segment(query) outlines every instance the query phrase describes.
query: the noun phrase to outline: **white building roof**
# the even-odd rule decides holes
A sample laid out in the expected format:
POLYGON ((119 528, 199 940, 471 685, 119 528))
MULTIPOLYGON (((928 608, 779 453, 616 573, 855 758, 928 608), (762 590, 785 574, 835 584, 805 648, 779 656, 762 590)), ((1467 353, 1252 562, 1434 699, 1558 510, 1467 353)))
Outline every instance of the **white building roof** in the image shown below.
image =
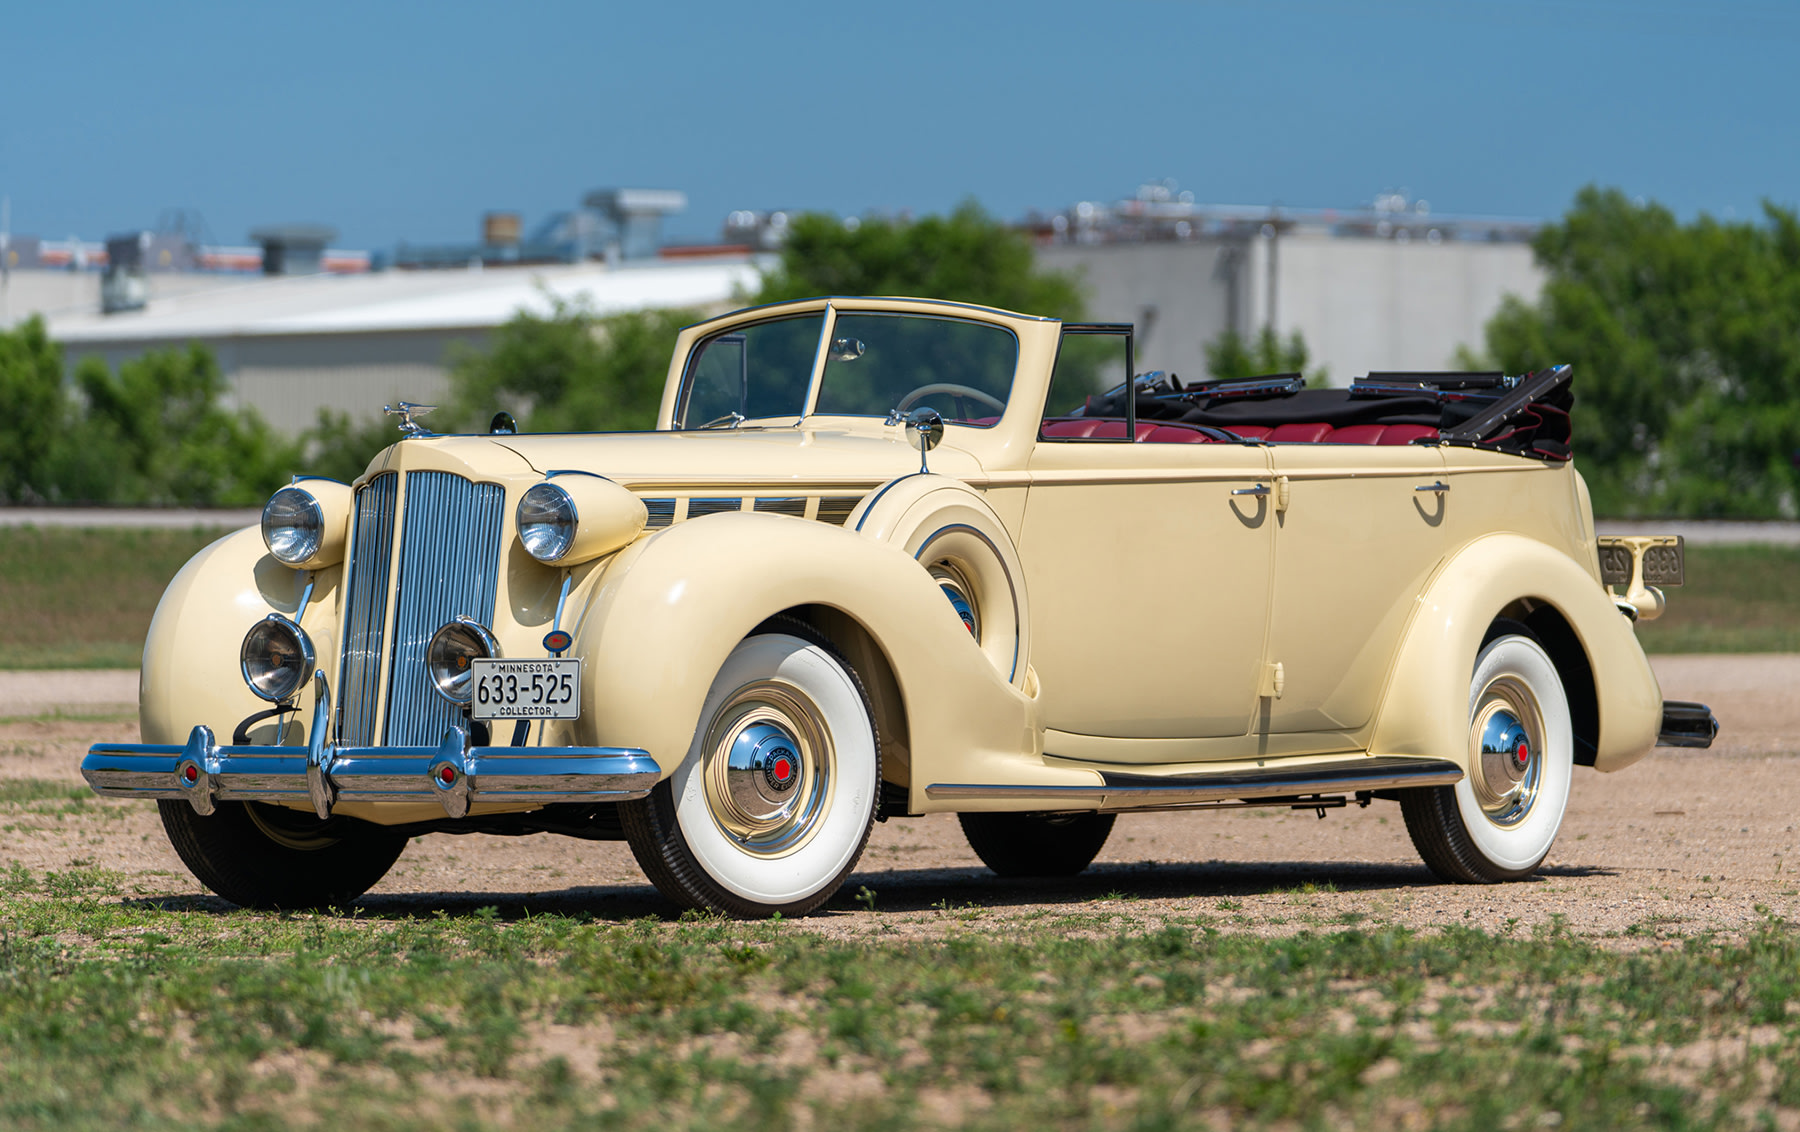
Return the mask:
POLYGON ((52 339, 71 345, 220 339, 238 337, 343 334, 498 327, 521 311, 548 316, 557 301, 585 306, 598 314, 673 307, 708 307, 749 298, 760 284, 760 264, 748 258, 725 261, 558 265, 459 271, 389 271, 369 274, 221 279, 216 288, 153 299, 143 310, 104 315, 95 310, 52 315, 48 327, 52 339))

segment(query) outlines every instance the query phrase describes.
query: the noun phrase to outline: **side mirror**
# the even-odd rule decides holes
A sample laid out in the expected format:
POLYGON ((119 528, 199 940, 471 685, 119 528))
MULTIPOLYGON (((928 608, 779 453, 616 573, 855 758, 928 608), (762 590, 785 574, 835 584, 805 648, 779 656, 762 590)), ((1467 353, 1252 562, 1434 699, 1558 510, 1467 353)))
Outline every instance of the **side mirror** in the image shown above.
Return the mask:
POLYGON ((926 455, 942 441, 945 427, 940 412, 928 407, 913 409, 905 418, 905 426, 909 443, 921 453, 921 474, 928 473, 926 455))

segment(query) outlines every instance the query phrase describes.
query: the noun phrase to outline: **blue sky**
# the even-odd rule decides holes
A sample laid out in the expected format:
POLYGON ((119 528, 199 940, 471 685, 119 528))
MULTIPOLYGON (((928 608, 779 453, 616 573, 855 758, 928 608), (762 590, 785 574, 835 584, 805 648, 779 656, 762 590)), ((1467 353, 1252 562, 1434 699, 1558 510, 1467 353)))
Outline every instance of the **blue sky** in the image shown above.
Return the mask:
POLYGON ((1800 5, 1728 0, 1686 5, 1660 0, 1273 2, 754 4, 307 3, 10 4, 0 16, 0 182, 18 232, 88 238, 153 225, 164 207, 198 208, 219 240, 236 244, 256 224, 307 219, 335 224, 348 248, 474 239, 482 210, 522 209, 528 228, 595 186, 680 187, 692 203, 671 227, 678 236, 712 237, 730 208, 941 211, 970 196, 1001 216, 1130 194, 1143 179, 1173 178, 1205 202, 1347 207, 1400 187, 1442 212, 1556 216, 1586 182, 1615 185, 1691 214, 1752 216, 1765 196, 1792 206, 1800 197, 1800 5))

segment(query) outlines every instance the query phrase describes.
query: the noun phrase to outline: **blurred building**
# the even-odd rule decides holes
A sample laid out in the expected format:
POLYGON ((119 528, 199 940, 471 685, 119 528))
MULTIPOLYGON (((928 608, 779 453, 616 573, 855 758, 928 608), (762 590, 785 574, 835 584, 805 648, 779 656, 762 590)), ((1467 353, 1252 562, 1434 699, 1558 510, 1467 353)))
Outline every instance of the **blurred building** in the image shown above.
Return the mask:
POLYGON ((1022 226, 1036 239, 1039 266, 1076 274, 1087 293, 1090 319, 1137 323, 1139 369, 1168 369, 1193 379, 1206 376, 1204 346, 1229 328, 1249 337, 1270 326, 1282 337, 1298 330, 1310 351, 1310 365, 1326 369, 1330 383, 1341 385, 1370 370, 1436 370, 1454 367, 1459 348, 1483 349, 1486 325, 1508 293, 1535 300, 1545 280, 1529 246, 1539 224, 1515 218, 1445 215, 1396 193, 1382 194, 1367 207, 1345 210, 1202 205, 1167 182, 1144 185, 1130 200, 1081 203, 1054 214, 1029 216, 1022 226))
POLYGON ((758 271, 748 256, 687 262, 585 263, 452 271, 388 271, 349 276, 323 274, 214 281, 212 288, 154 294, 141 309, 103 314, 96 305, 49 318, 50 335, 63 345, 70 369, 87 356, 99 357, 114 367, 147 351, 202 343, 216 354, 236 405, 254 409, 280 432, 292 434, 313 426, 322 407, 348 413, 360 422, 380 415, 383 406, 399 399, 438 404, 448 393, 448 368, 458 350, 482 350, 495 329, 522 311, 548 316, 559 302, 584 306, 601 315, 641 309, 689 307, 712 313, 728 309, 757 288, 758 271))
POLYGON ((203 344, 217 356, 235 405, 253 409, 278 430, 291 435, 312 426, 325 408, 365 421, 399 398, 434 404, 448 395, 448 371, 459 351, 484 349, 496 329, 522 311, 546 316, 565 303, 603 315, 641 309, 688 307, 714 314, 737 304, 758 288, 759 272, 748 247, 715 245, 686 248, 663 245, 661 219, 686 205, 682 194, 665 190, 607 189, 587 194, 579 208, 550 217, 528 238, 519 213, 491 212, 482 218, 480 243, 402 248, 391 270, 367 253, 334 250, 335 230, 318 224, 275 224, 253 230, 254 247, 224 247, 211 242, 197 216, 175 212, 152 231, 125 233, 98 244, 13 237, 0 252, 12 268, 0 276, 0 328, 38 313, 63 349, 69 371, 93 356, 114 367, 151 350, 203 344))

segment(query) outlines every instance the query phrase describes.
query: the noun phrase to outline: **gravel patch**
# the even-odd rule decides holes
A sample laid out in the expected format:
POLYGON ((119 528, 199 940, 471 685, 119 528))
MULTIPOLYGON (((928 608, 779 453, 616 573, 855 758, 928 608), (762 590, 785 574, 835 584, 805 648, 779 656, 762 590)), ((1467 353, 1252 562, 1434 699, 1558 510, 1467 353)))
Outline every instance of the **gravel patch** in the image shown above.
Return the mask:
MULTIPOLYGON (((1572 932, 1635 948, 1698 932, 1740 933, 1770 915, 1800 921, 1800 656, 1794 655, 1653 657, 1666 697, 1710 703, 1724 726, 1711 751, 1660 749, 1636 766, 1610 776, 1579 769, 1561 835, 1541 874, 1524 883, 1483 887, 1439 884, 1419 862, 1393 802, 1326 812, 1265 809, 1124 815, 1095 866, 1071 881, 1007 881, 988 874, 969 850, 952 815, 879 823, 859 869, 824 913, 804 921, 806 928, 833 937, 932 938, 974 930, 1005 934, 1051 918, 1077 932, 1200 920, 1219 930, 1267 935, 1393 923, 1430 931, 1457 923, 1505 933, 1559 924, 1572 932)), ((580 912, 607 919, 674 914, 644 880, 625 844, 559 838, 432 835, 416 840, 390 875, 363 901, 368 915, 498 907, 503 913, 580 912)), ((168 847, 153 806, 95 798, 69 814, 28 807, 0 814, 0 869, 14 860, 36 871, 90 864, 124 873, 129 894, 214 907, 168 847)), ((131 722, 45 719, 0 723, 0 778, 34 778, 80 785, 77 764, 88 742, 133 738, 131 722)), ((24 677, 43 678, 35 703, 71 710, 133 698, 132 673, 0 673, 0 701, 23 695, 24 677), (82 697, 52 703, 60 686, 82 697)))

